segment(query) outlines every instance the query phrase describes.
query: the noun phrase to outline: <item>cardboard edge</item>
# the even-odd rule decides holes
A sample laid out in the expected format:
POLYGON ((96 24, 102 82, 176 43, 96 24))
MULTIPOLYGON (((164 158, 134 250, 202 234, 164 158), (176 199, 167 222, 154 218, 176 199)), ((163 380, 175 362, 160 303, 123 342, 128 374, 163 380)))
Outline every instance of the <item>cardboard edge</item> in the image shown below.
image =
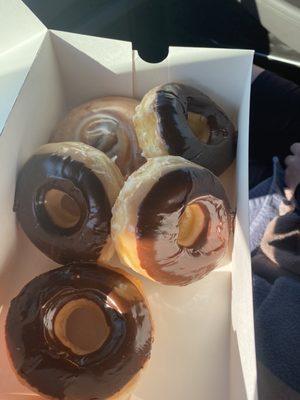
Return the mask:
POLYGON ((125 44, 126 43, 131 45, 132 48, 132 42, 126 40, 116 39, 107 38, 105 37, 82 34, 74 32, 65 31, 54 29, 49 29, 50 32, 55 35, 59 37, 67 42, 72 45, 72 43, 68 41, 73 37, 74 38, 81 38, 84 40, 87 38, 93 38, 96 40, 104 42, 109 42, 125 44))
MULTIPOLYGON (((244 300, 239 298, 234 277, 232 277, 232 299, 236 299, 232 303, 231 321, 232 327, 230 345, 230 391, 229 396, 230 400, 258 400, 256 356, 254 322, 253 299, 252 279, 251 256, 249 251, 244 259, 248 267, 245 273, 248 279, 247 280, 251 286, 247 294, 247 307, 248 311, 247 318, 247 334, 241 339, 241 334, 245 329, 239 317, 243 312, 242 307, 237 307, 238 302, 244 300), (242 352, 250 347, 252 357, 245 362, 242 352), (248 343, 243 343, 243 347, 241 350, 241 340, 248 343), (238 324, 240 329, 235 328, 238 324), (235 374, 238 368, 238 375, 235 374), (251 371, 248 375, 244 374, 251 371), (243 397, 240 396, 243 392, 243 397), (239 320, 237 324, 236 319, 239 320)), ((236 219, 236 229, 240 230, 241 234, 245 241, 245 246, 249 247, 249 212, 248 201, 249 195, 248 186, 249 163, 246 164, 246 176, 237 175, 237 180, 243 180, 243 188, 242 193, 237 193, 237 200, 246 206, 243 212, 245 214, 241 225, 236 219)), ((242 98, 248 98, 248 104, 244 105, 246 112, 243 119, 247 119, 247 137, 242 139, 237 145, 242 149, 239 153, 239 158, 248 157, 249 139, 249 120, 250 106, 251 84, 251 76, 254 51, 246 50, 246 53, 251 61, 248 73, 246 88, 242 98)))
MULTIPOLYGON (((52 48, 53 46, 53 51, 56 63, 57 63, 58 68, 60 76, 61 77, 62 77, 62 69, 61 64, 57 55, 55 48, 54 38, 52 37, 56 37, 55 33, 56 32, 52 30, 48 30, 49 36, 51 43, 52 48)), ((64 80, 62 79, 61 79, 61 83, 63 87, 64 93, 66 92, 66 84, 64 80)))
POLYGON ((230 52, 232 57, 236 56, 247 55, 252 57, 254 53, 254 50, 250 49, 229 48, 221 47, 216 48, 208 47, 199 47, 191 46, 193 47, 181 46, 169 46, 169 54, 170 56, 171 52, 177 49, 184 51, 196 51, 200 49, 209 50, 216 54, 218 53, 221 54, 225 54, 230 52))

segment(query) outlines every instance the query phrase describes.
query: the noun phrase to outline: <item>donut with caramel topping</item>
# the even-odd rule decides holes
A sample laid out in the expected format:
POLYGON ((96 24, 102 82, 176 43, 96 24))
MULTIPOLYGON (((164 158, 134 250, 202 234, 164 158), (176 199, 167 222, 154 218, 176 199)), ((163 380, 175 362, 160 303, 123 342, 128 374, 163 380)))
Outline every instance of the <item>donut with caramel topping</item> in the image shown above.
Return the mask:
POLYGON ((167 285, 185 285, 198 280, 222 263, 228 253, 228 249, 232 223, 232 215, 227 197, 223 187, 216 176, 205 168, 177 156, 163 156, 150 159, 138 170, 131 175, 125 183, 113 208, 112 227, 112 236, 115 247, 121 261, 129 267, 151 279, 167 285))
POLYGON ((81 400, 127 399, 142 369, 150 358, 153 334, 151 316, 144 297, 135 282, 119 271, 89 263, 68 264, 32 279, 11 302, 7 316, 5 330, 7 347, 11 363, 21 382, 40 394, 50 399, 81 400))
POLYGON ((69 141, 74 141, 83 142, 97 148, 107 154, 107 156, 114 160, 124 176, 127 177, 144 162, 138 144, 132 118, 134 114, 138 101, 132 98, 112 96, 92 100, 75 108, 70 111, 54 130, 50 141, 54 142, 69 141))
POLYGON ((224 112, 206 95, 199 90, 177 83, 170 83, 156 87, 148 92, 137 107, 133 118, 139 143, 145 157, 148 158, 165 155, 178 155, 211 170, 214 174, 219 175, 231 164, 235 156, 235 149, 236 135, 234 126, 224 112))
POLYGON ((32 242, 51 259, 61 264, 74 261, 94 261, 98 259, 107 260, 112 256, 113 248, 110 238, 111 209, 123 184, 123 177, 115 164, 102 152, 86 144, 73 142, 45 144, 24 164, 17 181, 14 209, 18 219, 24 231, 32 242))

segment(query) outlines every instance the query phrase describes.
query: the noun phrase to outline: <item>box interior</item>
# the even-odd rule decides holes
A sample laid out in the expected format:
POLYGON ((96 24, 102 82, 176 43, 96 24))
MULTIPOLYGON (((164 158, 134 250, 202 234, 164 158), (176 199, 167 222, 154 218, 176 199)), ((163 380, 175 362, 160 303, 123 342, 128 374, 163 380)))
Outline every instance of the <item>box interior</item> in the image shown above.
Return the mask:
POLYGON ((130 43, 59 32, 48 31, 37 54, 0 137, 0 159, 4 167, 0 169, 0 240, 3 245, 0 250, 0 367, 0 397, 14 400, 29 399, 30 390, 20 384, 9 366, 5 347, 4 328, 5 318, 9 302, 29 280, 35 276, 57 266, 33 246, 18 226, 12 209, 17 172, 34 151, 42 144, 47 142, 53 128, 68 109, 93 98, 108 95, 132 96, 139 98, 149 89, 162 82, 179 81, 202 89, 220 104, 238 126, 239 134, 238 175, 234 163, 221 178, 233 204, 237 203, 237 219, 232 262, 214 271, 201 281, 184 288, 165 287, 143 279, 146 295, 149 301, 155 324, 155 339, 151 361, 144 372, 135 393, 135 400, 180 400, 184 399, 197 400, 201 397, 207 400, 254 399, 256 389, 254 343, 252 319, 251 275, 247 236, 247 155, 249 93, 252 57, 251 51, 170 48, 169 57, 161 63, 152 65, 144 62, 131 48, 130 43))

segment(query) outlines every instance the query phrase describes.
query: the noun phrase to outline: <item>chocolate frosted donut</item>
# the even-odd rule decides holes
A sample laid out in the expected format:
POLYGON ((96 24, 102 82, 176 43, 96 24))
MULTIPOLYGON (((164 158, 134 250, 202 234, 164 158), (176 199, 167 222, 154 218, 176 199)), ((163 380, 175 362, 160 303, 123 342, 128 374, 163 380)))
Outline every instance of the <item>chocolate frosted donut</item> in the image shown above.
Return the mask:
POLYGON ((136 271, 156 281, 169 285, 185 285, 198 280, 222 263, 223 258, 227 254, 232 222, 230 209, 226 194, 219 180, 208 170, 177 156, 163 156, 150 159, 138 170, 133 173, 125 183, 113 208, 112 229, 112 236, 116 250, 122 262, 136 271))
POLYGON ((104 153, 85 144, 72 142, 55 143, 43 146, 29 159, 20 172, 17 182, 14 209, 17 213, 17 217, 23 229, 33 243, 50 258, 59 263, 65 263, 75 261, 96 261, 99 257, 105 261, 111 257, 113 249, 110 237, 110 231, 111 209, 123 184, 123 178, 117 167, 104 153))
POLYGON ((52 142, 71 141, 76 141, 83 142, 97 148, 107 154, 110 158, 114 159, 124 176, 128 176, 144 162, 138 144, 132 118, 139 101, 132 98, 120 97, 104 97, 90 101, 79 106, 70 111, 54 130, 51 140, 52 142))
POLYGON ((182 84, 170 83, 156 87, 146 94, 137 108, 134 118, 134 122, 139 143, 145 157, 148 158, 165 155, 178 155, 209 169, 215 174, 220 175, 232 162, 235 156, 235 128, 227 116, 210 98, 200 91, 182 84))
POLYGON ((13 366, 19 378, 33 390, 52 399, 79 400, 127 399, 129 392, 145 364, 149 360, 152 342, 152 325, 150 313, 144 298, 137 286, 123 274, 115 270, 89 263, 67 265, 40 275, 27 284, 11 303, 7 316, 5 332, 8 352, 13 366))

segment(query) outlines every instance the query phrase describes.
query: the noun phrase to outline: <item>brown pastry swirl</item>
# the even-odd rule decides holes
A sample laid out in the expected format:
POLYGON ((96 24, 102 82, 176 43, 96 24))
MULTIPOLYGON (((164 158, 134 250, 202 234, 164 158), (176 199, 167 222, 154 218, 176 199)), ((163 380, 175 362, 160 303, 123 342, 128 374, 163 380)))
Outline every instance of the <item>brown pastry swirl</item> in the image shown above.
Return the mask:
POLYGON ((97 148, 107 154, 108 157, 114 160, 124 176, 127 177, 144 162, 138 144, 132 118, 139 101, 132 98, 111 96, 92 100, 77 107, 71 110, 55 129, 50 141, 54 142, 69 141, 74 141, 83 142, 97 148))
POLYGON ((67 265, 40 275, 27 284, 11 302, 6 321, 6 342, 12 364, 21 381, 42 395, 53 399, 82 400, 127 399, 128 394, 142 369, 150 357, 152 341, 152 325, 150 313, 144 298, 137 286, 127 277, 119 271, 89 263, 80 263, 67 265))
POLYGON ((112 256, 112 245, 110 239, 110 231, 111 209, 123 183, 123 178, 117 167, 104 153, 85 144, 73 142, 62 142, 64 143, 48 144, 43 146, 29 159, 20 172, 17 182, 14 208, 21 226, 31 241, 50 258, 59 263, 65 263, 75 261, 96 261, 99 257, 105 261, 112 256))
POLYGON ((163 156, 150 159, 138 170, 133 173, 125 183, 113 208, 112 229, 112 236, 116 250, 121 260, 129 267, 153 280, 169 285, 185 285, 200 279, 222 263, 224 257, 227 253, 232 223, 232 219, 229 205, 226 194, 219 180, 208 170, 177 156, 163 156))
POLYGON ((198 90, 182 84, 174 83, 169 83, 157 87, 151 90, 146 94, 137 108, 134 118, 134 122, 139 143, 145 157, 148 158, 165 155, 178 155, 211 170, 215 174, 220 175, 232 162, 235 156, 235 145, 236 139, 235 128, 224 112, 206 95, 198 90))

